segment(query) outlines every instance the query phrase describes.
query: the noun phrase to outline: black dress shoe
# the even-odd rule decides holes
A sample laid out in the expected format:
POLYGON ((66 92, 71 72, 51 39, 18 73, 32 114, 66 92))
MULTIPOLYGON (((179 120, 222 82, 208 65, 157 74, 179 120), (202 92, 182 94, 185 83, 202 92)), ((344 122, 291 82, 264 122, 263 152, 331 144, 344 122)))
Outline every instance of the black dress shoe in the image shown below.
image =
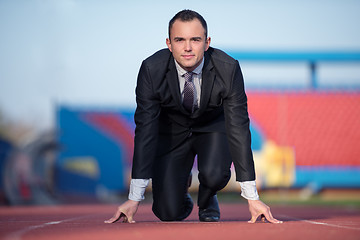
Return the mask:
POLYGON ((200 208, 199 211, 199 220, 202 222, 218 222, 220 219, 220 211, 216 195, 214 195, 209 201, 207 208, 200 208))

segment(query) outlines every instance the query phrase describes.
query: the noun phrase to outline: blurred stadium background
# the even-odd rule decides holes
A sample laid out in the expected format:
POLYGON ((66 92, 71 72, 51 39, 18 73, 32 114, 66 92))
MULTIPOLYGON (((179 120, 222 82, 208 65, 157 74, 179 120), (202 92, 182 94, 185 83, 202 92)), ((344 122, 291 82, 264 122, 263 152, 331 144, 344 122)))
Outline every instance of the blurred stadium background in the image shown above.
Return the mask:
MULTIPOLYGON (((81 201, 115 202, 127 194, 133 146, 135 100, 134 91, 138 69, 142 60, 157 50, 165 47, 168 20, 179 10, 189 8, 196 10, 207 19, 213 47, 221 48, 240 62, 245 79, 251 122, 252 139, 257 175, 257 186, 261 192, 280 201, 292 196, 293 200, 305 201, 319 195, 348 198, 360 205, 360 35, 357 24, 360 20, 360 1, 340 1, 226 1, 220 3, 216 1, 184 1, 178 3, 135 1, 88 1, 82 0, 50 1, 17 1, 1 0, 0 5, 0 156, 0 204, 20 205, 27 204, 51 204, 81 201)), ((238 187, 232 179, 224 191, 239 192, 238 187)), ((191 190, 196 191, 197 182, 195 176, 191 190)), ((192 174, 197 174, 196 163, 192 174)))

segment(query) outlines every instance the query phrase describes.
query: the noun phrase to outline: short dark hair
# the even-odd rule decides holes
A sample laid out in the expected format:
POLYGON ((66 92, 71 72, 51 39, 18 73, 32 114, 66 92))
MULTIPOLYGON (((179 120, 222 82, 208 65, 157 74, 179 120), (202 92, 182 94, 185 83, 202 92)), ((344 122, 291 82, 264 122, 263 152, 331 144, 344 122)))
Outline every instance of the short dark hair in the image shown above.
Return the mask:
POLYGON ((169 21, 169 25, 168 30, 169 38, 170 40, 170 31, 175 21, 178 20, 185 22, 194 20, 195 18, 199 20, 203 27, 205 31, 205 36, 207 39, 207 33, 208 29, 207 28, 207 24, 205 20, 200 14, 196 12, 191 10, 186 9, 179 12, 169 21))

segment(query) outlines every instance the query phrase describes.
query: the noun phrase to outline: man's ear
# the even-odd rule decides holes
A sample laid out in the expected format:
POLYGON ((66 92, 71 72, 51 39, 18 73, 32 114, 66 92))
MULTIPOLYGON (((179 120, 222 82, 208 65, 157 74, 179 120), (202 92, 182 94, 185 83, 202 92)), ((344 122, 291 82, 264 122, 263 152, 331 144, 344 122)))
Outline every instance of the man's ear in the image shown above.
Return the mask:
POLYGON ((210 45, 211 39, 211 37, 208 37, 205 42, 206 43, 205 46, 205 51, 207 51, 210 45))
POLYGON ((168 38, 166 39, 166 43, 167 45, 169 50, 172 52, 171 43, 170 39, 168 38))

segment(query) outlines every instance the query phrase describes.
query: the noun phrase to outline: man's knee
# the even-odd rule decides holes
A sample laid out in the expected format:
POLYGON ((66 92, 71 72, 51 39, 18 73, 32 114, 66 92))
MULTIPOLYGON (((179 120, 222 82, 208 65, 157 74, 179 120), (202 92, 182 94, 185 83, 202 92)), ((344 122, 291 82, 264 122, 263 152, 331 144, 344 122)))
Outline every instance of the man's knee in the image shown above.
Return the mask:
POLYGON ((215 191, 217 191, 223 189, 227 184, 230 179, 231 175, 230 170, 228 171, 216 171, 204 173, 199 173, 199 179, 200 183, 210 189, 212 189, 215 191))
POLYGON ((164 206, 157 206, 153 204, 152 210, 156 217, 157 217, 162 221, 177 221, 178 215, 181 215, 178 213, 180 212, 173 209, 169 209, 164 206))
POLYGON ((188 207, 184 208, 183 206, 179 206, 175 208, 166 208, 165 206, 161 206, 157 207, 153 205, 153 206, 152 210, 156 217, 157 217, 162 221, 181 221, 185 219, 185 218, 189 216, 192 210, 192 204, 190 209, 190 207, 188 207))
POLYGON ((177 201, 172 201, 171 203, 167 202, 167 203, 160 201, 154 201, 153 203, 152 210, 155 215, 162 221, 181 221, 188 217, 192 211, 193 207, 193 202, 189 194, 186 194, 185 197, 182 202, 174 203, 177 201))

